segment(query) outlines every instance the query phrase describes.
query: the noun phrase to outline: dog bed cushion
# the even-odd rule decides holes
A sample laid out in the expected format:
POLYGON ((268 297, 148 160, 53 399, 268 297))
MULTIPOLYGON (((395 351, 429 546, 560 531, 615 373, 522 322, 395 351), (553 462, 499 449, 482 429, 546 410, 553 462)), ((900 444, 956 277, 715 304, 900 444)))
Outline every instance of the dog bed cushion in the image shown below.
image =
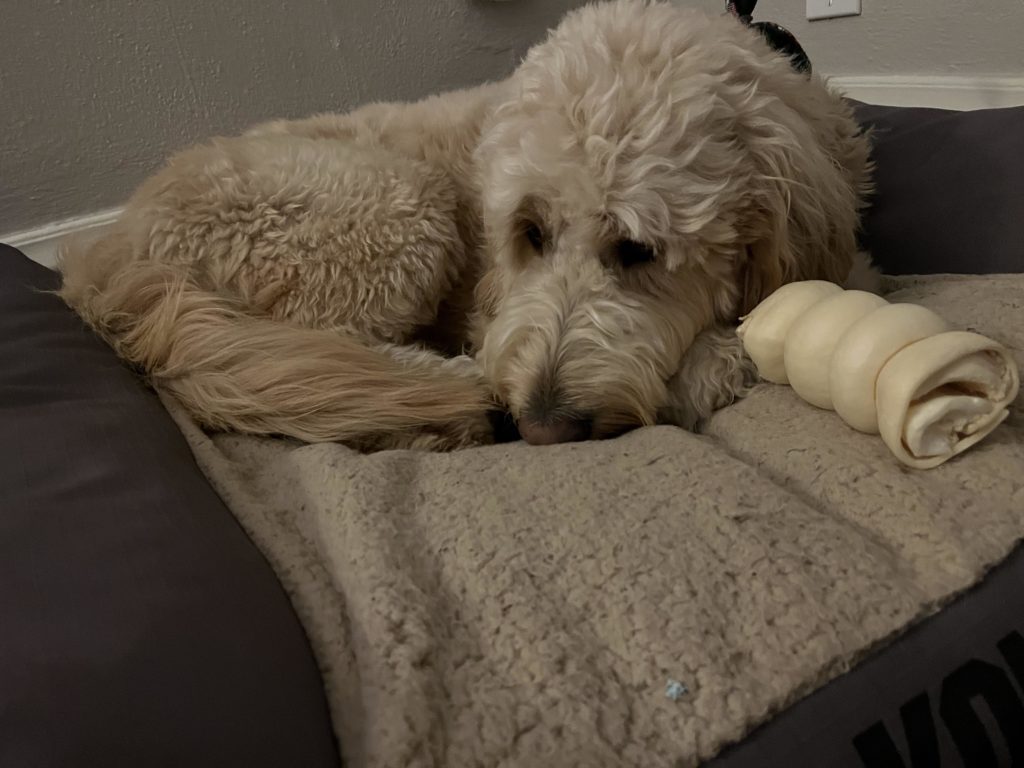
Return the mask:
POLYGON ((915 768, 919 766, 988 766, 1020 764, 1024 759, 1024 562, 1024 547, 1018 545, 1013 554, 986 576, 980 584, 843 675, 790 708, 705 765, 709 768, 764 768, 768 766, 827 766, 831 768, 915 768))
POLYGON ((0 766, 40 768, 78 766, 296 766, 329 768, 339 763, 320 680, 307 640, 274 573, 198 470, 187 445, 158 400, 54 294, 60 278, 7 246, 0 246, 0 766))
MULTIPOLYGON (((831 414, 806 405, 786 387, 762 385, 743 401, 713 416, 703 436, 664 426, 639 430, 616 440, 546 447, 508 444, 446 454, 391 451, 365 456, 338 445, 303 445, 281 440, 201 432, 168 400, 203 470, 273 564, 306 627, 325 678, 335 726, 348 766, 676 766, 696 764, 839 673, 970 586, 1011 551, 1024 532, 1024 416, 1019 398, 1006 424, 972 451, 934 471, 911 471, 898 464, 878 437, 853 432, 831 414)), ((889 299, 923 303, 960 327, 971 328, 1004 343, 1024 365, 1024 276, 946 277, 895 279, 889 299)))
POLYGON ((872 131, 875 191, 864 219, 863 246, 886 274, 985 273, 1024 272, 1024 107, 959 112, 939 109, 887 107, 854 102, 855 113, 860 123, 872 131))

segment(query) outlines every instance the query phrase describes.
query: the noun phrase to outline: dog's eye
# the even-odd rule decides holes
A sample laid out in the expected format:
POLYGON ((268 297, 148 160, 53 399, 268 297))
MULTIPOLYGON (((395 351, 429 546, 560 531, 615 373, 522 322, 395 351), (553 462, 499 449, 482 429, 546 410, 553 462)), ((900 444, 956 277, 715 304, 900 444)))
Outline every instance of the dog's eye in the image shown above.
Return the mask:
POLYGON ((637 265, 654 261, 655 257, 655 253, 652 247, 646 244, 630 239, 623 239, 616 243, 615 250, 616 255, 621 266, 625 268, 629 268, 637 265))
POLYGON ((539 253, 543 252, 544 242, 544 238, 543 233, 539 225, 534 222, 527 221, 523 223, 522 227, 523 235, 534 250, 539 253))

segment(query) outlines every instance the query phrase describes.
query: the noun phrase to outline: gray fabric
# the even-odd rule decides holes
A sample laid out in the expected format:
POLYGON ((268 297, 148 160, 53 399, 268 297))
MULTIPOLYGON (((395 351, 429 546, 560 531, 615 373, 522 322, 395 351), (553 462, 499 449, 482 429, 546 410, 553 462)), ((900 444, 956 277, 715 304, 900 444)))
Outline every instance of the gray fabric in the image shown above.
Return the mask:
MULTIPOLYGON (((274 566, 309 633, 321 667, 348 766, 497 765, 505 767, 693 766, 830 679, 971 585, 1009 553, 1024 533, 1024 416, 1019 398, 1008 421, 978 447, 935 470, 912 472, 896 462, 879 438, 850 431, 834 415, 806 405, 787 388, 763 385, 745 400, 716 414, 701 437, 668 426, 640 430, 617 440, 537 448, 518 443, 443 454, 394 451, 365 456, 338 445, 309 445, 238 435, 205 435, 169 402, 204 471, 274 566), (677 702, 665 697, 670 678, 690 688, 677 702)), ((913 300, 938 310, 955 326, 973 328, 1002 342, 1024 362, 1024 276, 902 280, 891 300, 913 300)))
POLYGON ((931 109, 885 107, 854 103, 859 122, 873 130, 876 191, 864 220, 863 246, 885 273, 894 275, 948 273, 986 274, 1024 272, 1024 107, 959 112, 931 109))
POLYGON ((781 714, 742 742, 707 764, 707 768, 764 768, 768 766, 828 766, 832 768, 898 768, 902 766, 1012 765, 1007 736, 1014 738, 1016 764, 1024 762, 1024 704, 1019 693, 1024 690, 1024 551, 1020 547, 976 588, 862 664, 781 714), (936 755, 938 760, 926 760, 926 755, 936 755))
POLYGON ((5 246, 0 246, 0 721, 0 766, 67 768, 71 766, 269 766, 331 767, 339 765, 318 673, 303 631, 272 571, 199 472, 182 437, 156 398, 56 297, 38 291, 57 288, 57 276, 5 246))

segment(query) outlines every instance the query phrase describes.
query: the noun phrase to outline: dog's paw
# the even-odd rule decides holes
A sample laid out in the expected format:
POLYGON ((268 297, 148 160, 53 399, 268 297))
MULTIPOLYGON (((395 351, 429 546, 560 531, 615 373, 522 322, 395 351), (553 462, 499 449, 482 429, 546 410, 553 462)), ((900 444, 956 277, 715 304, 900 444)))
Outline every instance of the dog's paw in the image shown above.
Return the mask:
POLYGON ((453 357, 445 358, 441 364, 441 368, 467 378, 483 381, 484 377, 482 368, 476 359, 468 355, 460 355, 453 357))
POLYGON ((667 402, 658 412, 660 423, 676 425, 692 431, 698 431, 701 423, 716 410, 727 406, 748 393, 757 380, 756 368, 745 352, 733 327, 716 326, 699 334, 685 355, 678 371, 667 383, 667 402))

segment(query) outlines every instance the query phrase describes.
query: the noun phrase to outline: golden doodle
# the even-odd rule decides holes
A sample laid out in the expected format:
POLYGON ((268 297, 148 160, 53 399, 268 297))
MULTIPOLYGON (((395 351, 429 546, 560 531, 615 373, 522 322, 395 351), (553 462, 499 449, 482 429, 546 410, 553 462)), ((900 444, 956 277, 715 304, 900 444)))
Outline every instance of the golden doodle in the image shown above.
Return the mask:
POLYGON ((608 437, 645 424, 670 423, 689 428, 745 392, 753 369, 735 335, 736 318, 787 281, 817 278, 839 282, 870 272, 854 238, 869 180, 868 144, 846 103, 819 78, 798 72, 754 32, 728 16, 712 17, 665 3, 616 0, 571 11, 507 80, 408 104, 371 104, 348 114, 269 123, 183 151, 135 192, 116 225, 97 243, 64 253, 62 297, 119 351, 209 428, 346 443, 365 450, 406 447, 444 450, 494 440, 494 412, 509 413, 525 441, 542 444, 608 437))

